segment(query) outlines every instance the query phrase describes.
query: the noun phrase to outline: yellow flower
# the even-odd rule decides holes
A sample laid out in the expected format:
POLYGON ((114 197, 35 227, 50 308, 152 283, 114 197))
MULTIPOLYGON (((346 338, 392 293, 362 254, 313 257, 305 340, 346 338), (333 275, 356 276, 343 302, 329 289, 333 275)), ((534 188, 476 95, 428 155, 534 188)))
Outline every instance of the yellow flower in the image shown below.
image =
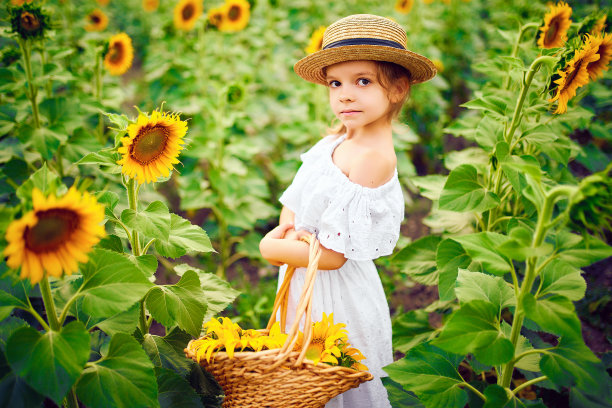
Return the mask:
POLYGON ((225 9, 222 7, 216 7, 218 8, 214 8, 210 9, 207 16, 210 23, 212 25, 218 28, 220 27, 222 23, 225 16, 225 9))
POLYGON ((414 1, 412 0, 397 0, 395 6, 395 10, 399 12, 404 14, 408 14, 411 10, 413 6, 414 1))
POLYGON ((104 12, 99 9, 94 9, 86 18, 89 23, 83 28, 88 31, 103 31, 108 25, 108 18, 104 12))
POLYGON ((142 0, 142 4, 144 11, 148 12, 152 12, 156 10, 159 6, 159 0, 142 0))
POLYGON ((313 33, 310 38, 308 47, 304 50, 309 54, 311 54, 322 49, 322 43, 323 37, 326 27, 324 26, 319 26, 313 33))
POLYGON ((121 139, 122 146, 117 151, 122 154, 122 159, 116 162, 122 166, 122 172, 132 178, 136 178, 140 184, 154 182, 161 176, 169 176, 174 164, 180 163, 177 158, 183 147, 184 142, 183 138, 187 131, 187 121, 181 121, 177 114, 163 113, 155 110, 150 117, 140 113, 136 123, 128 125, 128 135, 121 139))
MULTIPOLYGON (((346 341, 348 334, 344 328, 346 325, 342 323, 333 324, 333 313, 328 316, 324 313, 321 321, 312 324, 312 338, 306 350, 306 358, 314 362, 316 366, 320 361, 334 365, 338 365, 338 358, 342 354, 338 345, 346 341)), ((298 335, 298 339, 293 350, 301 350, 304 340, 304 335, 301 331, 298 335)))
POLYGON ((567 32, 571 24, 571 20, 572 8, 563 2, 560 2, 555 5, 549 4, 550 10, 544 17, 544 24, 540 29, 541 33, 538 39, 537 43, 540 48, 557 48, 563 46, 563 45, 567 39, 567 32))
POLYGON ((104 206, 97 203, 96 198, 85 192, 81 194, 73 187, 61 198, 51 195, 45 198, 36 187, 32 192, 33 210, 25 214, 21 219, 13 221, 6 230, 6 238, 8 244, 3 253, 8 257, 6 262, 9 267, 15 269, 21 267, 20 279, 30 278, 33 285, 39 282, 47 272, 51 276, 60 277, 64 274, 69 275, 79 270, 77 262, 87 262, 88 258, 87 254, 96 243, 105 235, 104 228, 101 224, 104 218, 104 206))
POLYGON ((429 4, 433 3, 434 0, 423 0, 424 5, 425 4, 429 4))
POLYGON ((366 359, 363 355, 358 349, 351 347, 349 343, 344 343, 341 347, 341 356, 340 358, 342 366, 347 366, 356 370, 362 371, 366 371, 369 369, 363 364, 359 361, 366 359))
POLYGON ((592 34, 595 35, 602 33, 606 27, 606 25, 607 15, 603 15, 602 17, 597 20, 591 31, 592 34))
POLYGON ((243 30, 248 24, 250 17, 250 4, 245 0, 227 0, 224 6, 224 16, 218 29, 225 32, 235 32, 243 30))
POLYGON ((555 82, 557 86, 555 95, 549 102, 559 101, 557 108, 553 113, 557 114, 566 113, 568 101, 576 95, 576 90, 580 87, 586 85, 589 81, 589 74, 587 70, 587 66, 600 58, 596 48, 592 48, 591 45, 585 43, 579 50, 575 52, 574 57, 568 62, 563 70, 558 71, 559 78, 555 82))
POLYGON ((126 33, 119 33, 111 37, 109 41, 108 49, 104 57, 104 64, 111 74, 112 75, 123 75, 131 67, 134 55, 134 51, 131 39, 126 33))
POLYGON ((603 75, 603 71, 607 71, 609 63, 612 58, 612 33, 604 35, 591 36, 587 35, 586 45, 585 46, 596 51, 600 58, 588 64, 587 69, 590 79, 594 80, 603 75))
POLYGON ((203 13, 203 6, 201 0, 180 0, 174 8, 174 26, 178 29, 186 31, 192 30, 196 22, 203 13))

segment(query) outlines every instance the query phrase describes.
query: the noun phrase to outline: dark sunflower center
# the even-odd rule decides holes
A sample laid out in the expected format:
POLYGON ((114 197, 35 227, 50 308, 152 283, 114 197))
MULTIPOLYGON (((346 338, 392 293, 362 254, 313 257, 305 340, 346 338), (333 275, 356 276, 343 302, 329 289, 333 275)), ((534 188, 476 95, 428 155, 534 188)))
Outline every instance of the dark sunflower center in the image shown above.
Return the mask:
POLYGON ((228 18, 232 21, 236 21, 240 19, 242 12, 241 8, 238 6, 234 5, 229 9, 228 14, 228 18))
POLYGON ((119 42, 117 42, 112 45, 109 50, 109 58, 110 62, 114 63, 118 63, 123 59, 124 51, 124 47, 123 43, 119 42))
POLYGON ((404 0, 403 2, 402 0, 401 7, 401 8, 405 8, 407 7, 409 2, 408 0, 404 0))
POLYGON ((93 24, 97 24, 101 22, 101 18, 97 14, 94 14, 90 15, 90 20, 93 24))
POLYGON ((560 18, 556 18, 551 21, 550 27, 546 33, 545 39, 544 41, 546 45, 550 44, 555 41, 559 29, 560 23, 560 18))
POLYGON ((215 25, 219 25, 221 21, 222 17, 222 16, 220 13, 216 13, 211 16, 211 23, 215 25))
POLYGON ((193 5, 192 4, 188 4, 181 10, 182 18, 185 20, 189 20, 195 13, 195 9, 193 5))
POLYGON ((582 64, 582 60, 578 61, 574 68, 574 70, 567 75, 565 83, 563 88, 562 91, 564 91, 569 88, 577 75, 580 69, 582 64))
POLYGON ((164 152, 168 138, 168 130, 164 127, 155 126, 157 127, 144 128, 140 131, 130 149, 130 156, 135 160, 141 164, 146 164, 154 160, 164 152))
POLYGON ((21 27, 26 30, 29 31, 33 31, 37 30, 40 26, 40 22, 38 18, 32 14, 26 11, 24 11, 21 15, 21 27))
POLYGON ((51 209, 53 210, 39 211, 35 213, 38 221, 34 227, 25 229, 24 238, 27 248, 32 251, 38 253, 46 252, 55 250, 64 242, 68 241, 71 235, 77 227, 79 223, 79 215, 73 211, 65 209, 51 209))

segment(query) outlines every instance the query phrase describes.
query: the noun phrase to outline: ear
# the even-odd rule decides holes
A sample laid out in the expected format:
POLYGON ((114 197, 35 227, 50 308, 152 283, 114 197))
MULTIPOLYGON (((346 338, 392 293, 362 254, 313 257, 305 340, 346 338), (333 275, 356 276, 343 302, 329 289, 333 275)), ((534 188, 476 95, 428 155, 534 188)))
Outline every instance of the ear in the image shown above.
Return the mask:
POLYGON ((409 79, 405 77, 401 77, 393 84, 390 93, 389 98, 392 103, 396 103, 402 100, 409 91, 410 87, 410 83, 409 79))

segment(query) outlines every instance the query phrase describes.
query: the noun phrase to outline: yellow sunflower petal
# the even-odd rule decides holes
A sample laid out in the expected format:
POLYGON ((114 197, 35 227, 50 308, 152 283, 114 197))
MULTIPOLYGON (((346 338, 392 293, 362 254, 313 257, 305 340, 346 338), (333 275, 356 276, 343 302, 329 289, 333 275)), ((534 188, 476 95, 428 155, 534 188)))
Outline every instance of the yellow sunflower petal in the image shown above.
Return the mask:
POLYGON ((544 17, 544 24, 540 29, 541 32, 537 42, 538 46, 542 48, 557 48, 563 46, 563 45, 567 39, 567 32, 571 25, 571 20, 572 8, 563 2, 560 2, 555 5, 549 4, 550 10, 544 17))

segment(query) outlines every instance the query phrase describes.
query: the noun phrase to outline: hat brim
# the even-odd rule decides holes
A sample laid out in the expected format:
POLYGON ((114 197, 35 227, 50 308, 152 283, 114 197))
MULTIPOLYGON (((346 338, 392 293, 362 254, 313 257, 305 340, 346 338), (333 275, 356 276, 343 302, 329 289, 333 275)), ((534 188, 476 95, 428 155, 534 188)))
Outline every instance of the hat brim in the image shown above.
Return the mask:
POLYGON ((411 51, 378 45, 349 45, 321 50, 307 56, 297 62, 294 66, 294 70, 297 75, 310 82, 327 85, 326 79, 323 72, 323 68, 340 62, 362 60, 387 61, 400 65, 407 69, 411 75, 410 80, 411 84, 421 83, 429 80, 436 75, 436 69, 432 61, 421 55, 411 51))

